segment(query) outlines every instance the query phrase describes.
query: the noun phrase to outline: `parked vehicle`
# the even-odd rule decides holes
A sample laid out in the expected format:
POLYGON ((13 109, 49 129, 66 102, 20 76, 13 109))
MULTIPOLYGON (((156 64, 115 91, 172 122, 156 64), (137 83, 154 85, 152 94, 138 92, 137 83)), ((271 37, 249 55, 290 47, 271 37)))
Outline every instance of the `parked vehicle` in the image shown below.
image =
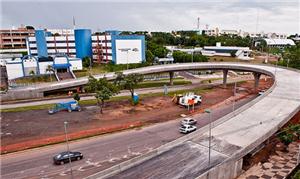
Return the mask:
POLYGON ((79 105, 77 101, 71 101, 67 102, 54 104, 56 105, 51 109, 47 112, 50 114, 53 114, 60 111, 65 110, 69 111, 67 112, 77 111, 81 111, 81 107, 79 105))
POLYGON ((63 152, 53 157, 54 164, 55 164, 59 165, 58 164, 62 165, 62 164, 70 162, 70 158, 71 160, 72 161, 79 160, 83 159, 83 154, 79 152, 63 152))
POLYGON ((192 125, 184 125, 179 128, 179 132, 182 133, 186 134, 194 131, 198 128, 197 127, 192 125))
POLYGON ((174 96, 173 101, 177 102, 176 103, 186 107, 188 106, 200 104, 202 101, 202 100, 201 96, 197 95, 196 95, 193 93, 187 93, 184 95, 180 95, 174 96))
POLYGON ((261 92, 260 90, 258 94, 260 95, 263 95, 266 91, 267 90, 261 90, 261 92))
POLYGON ((185 118, 181 121, 181 125, 195 125, 197 122, 198 121, 192 118, 188 117, 186 118, 185 118))

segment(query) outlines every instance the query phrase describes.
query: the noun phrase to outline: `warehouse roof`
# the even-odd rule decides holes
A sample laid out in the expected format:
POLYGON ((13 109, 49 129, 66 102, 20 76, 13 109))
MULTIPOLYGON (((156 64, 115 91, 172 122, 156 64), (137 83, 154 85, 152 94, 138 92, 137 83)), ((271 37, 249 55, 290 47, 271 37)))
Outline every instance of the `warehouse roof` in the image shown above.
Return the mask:
POLYGON ((265 38, 264 40, 266 41, 267 45, 295 45, 294 41, 290 39, 273 39, 265 38))

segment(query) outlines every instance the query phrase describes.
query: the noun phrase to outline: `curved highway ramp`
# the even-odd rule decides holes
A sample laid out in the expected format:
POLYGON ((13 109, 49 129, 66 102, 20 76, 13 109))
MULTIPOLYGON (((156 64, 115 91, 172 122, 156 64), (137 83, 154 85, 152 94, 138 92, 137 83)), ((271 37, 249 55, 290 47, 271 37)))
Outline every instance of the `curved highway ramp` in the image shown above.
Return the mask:
MULTIPOLYGON (((300 72, 274 67, 249 64, 233 64, 227 63, 219 64, 210 62, 209 67, 215 69, 220 67, 225 68, 247 70, 267 74, 276 78, 274 85, 266 93, 233 112, 212 123, 211 157, 209 163, 208 126, 203 127, 195 132, 178 139, 165 145, 153 150, 146 154, 122 163, 88 177, 89 178, 117 178, 128 179, 136 178, 171 179, 182 178, 186 179, 191 178, 197 178, 201 179, 208 178, 214 179, 221 178, 227 179, 234 178, 240 174, 242 165, 242 158, 257 147, 271 136, 291 118, 300 108, 300 72)), ((178 129, 169 129, 173 131, 178 129)))

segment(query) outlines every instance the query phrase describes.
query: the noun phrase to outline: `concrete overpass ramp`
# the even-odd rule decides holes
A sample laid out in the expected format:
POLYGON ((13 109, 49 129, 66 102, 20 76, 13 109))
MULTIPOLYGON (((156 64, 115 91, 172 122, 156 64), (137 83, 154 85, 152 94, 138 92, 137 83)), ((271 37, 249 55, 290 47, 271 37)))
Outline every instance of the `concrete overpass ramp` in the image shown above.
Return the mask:
MULTIPOLYGON (((122 163, 88 177, 89 178, 120 178, 124 179, 141 178, 158 178, 162 179, 177 178, 195 178, 204 179, 208 178, 213 179, 221 178, 228 179, 234 178, 240 174, 242 165, 242 158, 257 147, 271 136, 289 120, 296 113, 300 110, 300 73, 292 70, 267 66, 249 64, 213 63, 205 64, 176 64, 172 65, 149 67, 149 70, 154 72, 161 71, 169 71, 171 67, 173 70, 194 69, 229 69, 251 71, 257 73, 263 73, 271 76, 275 79, 275 83, 266 93, 233 112, 212 123, 212 129, 211 158, 209 163, 208 126, 203 127, 196 132, 187 135, 169 143, 151 151, 146 154, 122 163)), ((137 69, 136 72, 140 72, 141 69, 137 69)), ((178 129, 169 129, 173 131, 178 129)))

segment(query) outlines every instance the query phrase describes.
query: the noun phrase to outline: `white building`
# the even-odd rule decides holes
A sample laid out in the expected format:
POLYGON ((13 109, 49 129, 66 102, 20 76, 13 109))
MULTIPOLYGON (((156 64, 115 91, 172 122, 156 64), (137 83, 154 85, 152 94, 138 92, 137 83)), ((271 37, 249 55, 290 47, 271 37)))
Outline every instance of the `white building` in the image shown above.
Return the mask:
POLYGON ((220 33, 220 35, 240 35, 240 32, 237 30, 221 30, 220 33))
POLYGON ((233 53, 235 57, 241 60, 249 60, 254 59, 250 57, 250 53, 253 51, 248 48, 250 47, 244 47, 226 46, 221 46, 221 43, 219 42, 215 45, 217 46, 204 46, 203 50, 201 50, 202 55, 207 56, 228 56, 228 57, 232 56, 232 52, 233 53))
MULTIPOLYGON (((17 78, 35 75, 43 75, 48 74, 53 72, 47 70, 48 66, 52 67, 52 68, 55 72, 56 77, 58 78, 60 74, 60 72, 67 72, 73 75, 73 71, 80 70, 82 70, 82 60, 78 58, 70 58, 66 56, 55 56, 54 58, 48 57, 46 57, 24 56, 26 57, 7 60, 6 59, 4 65, 6 66, 8 78, 10 80, 17 78)), ((75 78, 75 76, 72 76, 73 77, 75 78)))
POLYGON ((210 36, 218 36, 219 34, 219 29, 217 28, 213 29, 204 29, 203 31, 205 35, 210 36))
POLYGON ((295 42, 293 40, 289 39, 276 39, 264 38, 263 40, 265 41, 268 47, 276 47, 281 49, 288 46, 294 46, 295 44, 295 42))
POLYGON ((74 35, 74 30, 72 29, 46 29, 46 31, 51 33, 52 34, 57 34, 65 36, 66 35, 74 35))

